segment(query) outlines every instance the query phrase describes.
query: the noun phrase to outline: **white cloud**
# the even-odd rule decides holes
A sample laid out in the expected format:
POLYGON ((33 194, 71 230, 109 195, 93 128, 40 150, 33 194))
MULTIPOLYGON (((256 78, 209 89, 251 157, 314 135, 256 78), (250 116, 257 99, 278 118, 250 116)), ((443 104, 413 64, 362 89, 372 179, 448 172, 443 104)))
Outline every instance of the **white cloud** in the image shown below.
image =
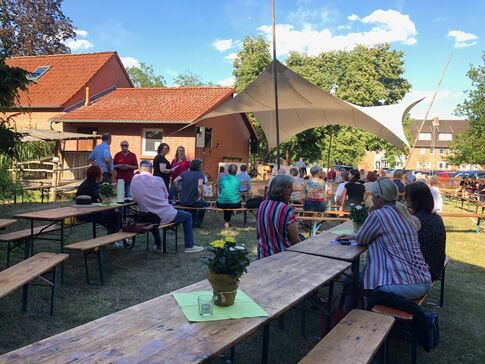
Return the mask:
POLYGON ((454 47, 457 48, 463 48, 475 45, 477 44, 476 40, 479 39, 477 35, 471 33, 467 33, 459 30, 453 30, 448 33, 448 36, 454 38, 455 42, 454 47))
POLYGON ((230 77, 226 78, 216 82, 216 84, 221 85, 219 86, 233 87, 235 82, 235 78, 233 77, 230 77))
POLYGON ((76 36, 79 36, 85 38, 88 36, 88 32, 84 30, 76 29, 75 30, 76 36))
POLYGON ((67 46, 73 51, 82 50, 86 50, 94 47, 94 44, 89 41, 85 39, 80 40, 74 39, 68 39, 63 43, 67 46))
POLYGON ((139 60, 133 57, 129 56, 125 57, 120 57, 121 60, 125 68, 134 67, 140 68, 141 65, 139 60))
MULTIPOLYGON (((454 115, 454 111, 457 105, 463 102, 465 98, 465 94, 461 92, 454 92, 450 90, 442 90, 437 92, 437 95, 428 115, 428 119, 437 116, 441 119, 458 119, 462 118, 454 115)), ((411 102, 424 97, 426 98, 413 108, 410 112, 413 118, 422 119, 424 118, 428 109, 434 93, 434 90, 413 90, 404 96, 403 102, 411 102)))
POLYGON ((237 53, 235 52, 233 53, 231 53, 225 56, 224 59, 228 60, 232 60, 231 61, 235 59, 237 57, 237 53))
POLYGON ((213 47, 221 53, 226 51, 230 49, 234 46, 234 43, 232 39, 216 39, 212 44, 213 47))
MULTIPOLYGON (((360 18, 354 14, 349 16, 349 20, 359 21, 366 25, 372 26, 369 31, 357 32, 350 32, 346 34, 336 35, 328 28, 324 28, 320 30, 316 29, 311 25, 306 24, 299 30, 292 25, 288 24, 276 24, 277 44, 277 49, 278 55, 285 55, 292 51, 298 51, 307 53, 311 55, 316 55, 324 51, 352 49, 359 44, 370 46, 382 43, 387 43, 398 42, 408 45, 414 45, 417 41, 415 37, 417 32, 414 22, 406 15, 394 10, 382 10, 380 9, 365 17, 360 18)), ((269 41, 272 37, 272 27, 268 25, 264 25, 258 28, 269 41)))

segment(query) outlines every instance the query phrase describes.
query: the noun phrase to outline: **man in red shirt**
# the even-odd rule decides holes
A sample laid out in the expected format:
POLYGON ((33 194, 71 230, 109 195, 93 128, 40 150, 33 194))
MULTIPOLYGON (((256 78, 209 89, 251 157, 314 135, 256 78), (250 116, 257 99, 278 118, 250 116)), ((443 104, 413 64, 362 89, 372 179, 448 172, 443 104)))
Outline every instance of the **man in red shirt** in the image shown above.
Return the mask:
POLYGON ((122 150, 116 154, 113 160, 114 166, 117 172, 117 179, 123 179, 125 182, 125 197, 131 197, 130 189, 131 181, 134 175, 134 171, 138 168, 138 163, 136 155, 128 149, 130 144, 126 141, 122 141, 120 144, 122 150))

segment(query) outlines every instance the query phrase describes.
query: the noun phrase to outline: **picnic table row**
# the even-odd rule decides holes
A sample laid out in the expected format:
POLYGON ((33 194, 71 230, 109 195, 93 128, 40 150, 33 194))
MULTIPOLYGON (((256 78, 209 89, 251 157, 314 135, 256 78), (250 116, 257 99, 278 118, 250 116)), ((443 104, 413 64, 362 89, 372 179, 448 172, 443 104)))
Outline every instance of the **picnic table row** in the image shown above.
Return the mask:
MULTIPOLYGON (((311 295, 324 285, 328 285, 328 307, 322 312, 331 317, 332 309, 333 283, 336 277, 351 267, 355 275, 359 266, 355 264, 366 247, 343 246, 331 243, 337 234, 327 232, 311 238, 294 246, 288 251, 251 263, 246 274, 241 279, 240 288, 267 312, 269 316, 234 320, 215 321, 200 323, 189 323, 170 293, 161 296, 80 326, 30 345, 0 356, 0 363, 22 362, 27 363, 49 362, 61 363, 74 361, 87 362, 124 362, 135 363, 200 362, 215 357, 231 348, 258 329, 263 327, 262 363, 268 362, 269 334, 270 322, 311 295)), ((203 280, 175 292, 184 292, 211 290, 207 280, 203 280)), ((351 228, 351 223, 344 223, 339 229, 351 228)), ((328 327, 331 320, 327 319, 328 327)))

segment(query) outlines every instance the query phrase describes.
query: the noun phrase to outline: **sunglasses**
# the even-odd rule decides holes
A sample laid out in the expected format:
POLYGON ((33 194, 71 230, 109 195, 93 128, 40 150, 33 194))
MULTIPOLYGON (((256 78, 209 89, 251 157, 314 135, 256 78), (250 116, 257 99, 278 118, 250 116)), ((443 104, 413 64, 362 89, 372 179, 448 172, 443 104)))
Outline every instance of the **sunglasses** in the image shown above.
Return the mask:
POLYGON ((130 145, 126 144, 121 144, 121 147, 127 147, 130 145))

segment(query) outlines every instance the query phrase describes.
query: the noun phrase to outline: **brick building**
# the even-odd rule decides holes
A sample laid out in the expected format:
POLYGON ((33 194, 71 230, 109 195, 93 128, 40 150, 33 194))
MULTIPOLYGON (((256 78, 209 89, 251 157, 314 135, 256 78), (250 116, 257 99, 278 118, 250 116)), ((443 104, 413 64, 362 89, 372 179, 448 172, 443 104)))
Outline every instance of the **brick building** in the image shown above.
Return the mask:
MULTIPOLYGON (((131 150, 141 159, 154 159, 158 145, 163 141, 171 146, 168 158, 173 158, 177 147, 181 145, 185 147, 188 159, 198 158, 204 161, 206 171, 214 178, 217 173, 217 164, 227 157, 235 157, 246 163, 248 162, 250 141, 256 139, 256 133, 246 114, 236 114, 207 119, 191 126, 195 121, 227 100, 233 97, 235 90, 231 88, 217 87, 190 87, 188 88, 119 88, 85 105, 51 118, 54 123, 61 124, 64 131, 88 133, 95 132, 99 134, 107 132, 113 136, 112 155, 119 150, 119 143, 125 139, 129 141, 131 150), (184 127, 182 131, 174 133, 184 127)), ((84 153, 86 158, 92 146, 73 143, 65 147, 84 153)))

